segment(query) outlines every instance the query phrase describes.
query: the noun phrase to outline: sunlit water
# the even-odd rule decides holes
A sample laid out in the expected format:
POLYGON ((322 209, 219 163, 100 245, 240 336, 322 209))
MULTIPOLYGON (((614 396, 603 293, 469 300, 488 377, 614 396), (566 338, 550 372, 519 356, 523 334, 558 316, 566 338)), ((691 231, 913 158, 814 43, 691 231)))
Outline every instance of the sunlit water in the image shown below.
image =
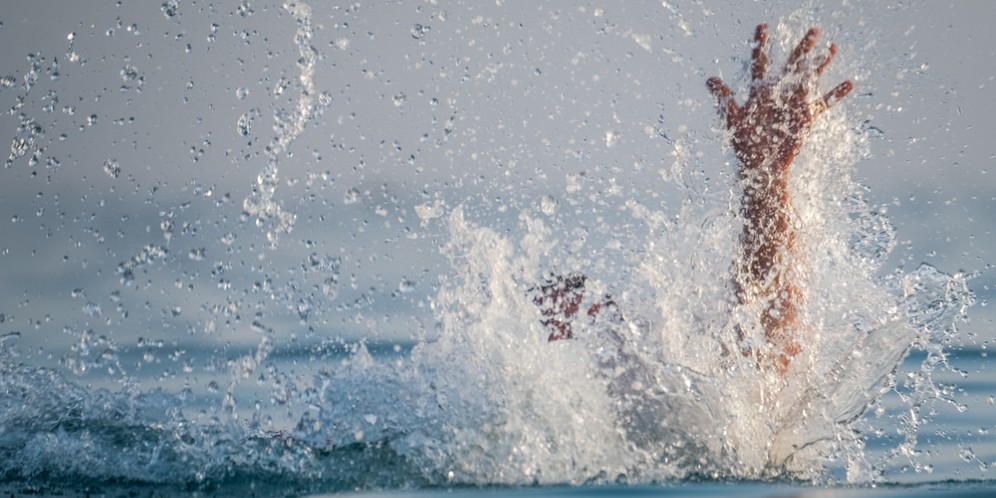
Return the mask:
MULTIPOLYGON (((985 350, 948 350, 972 302, 965 275, 945 275, 928 264, 896 269, 882 267, 897 242, 885 211, 867 204, 849 173, 868 153, 867 137, 842 104, 819 121, 794 168, 793 186, 804 266, 803 351, 784 377, 759 369, 733 331, 740 325, 751 348, 765 348, 755 308, 736 305, 730 275, 739 232, 735 183, 704 178, 694 148, 723 146, 719 131, 702 141, 674 143, 669 166, 650 174, 674 194, 653 203, 568 175, 564 196, 541 192, 531 200, 509 203, 488 190, 455 201, 426 197, 411 206, 409 225, 430 235, 446 264, 428 278, 432 291, 406 333, 413 340, 343 339, 334 330, 321 332, 315 317, 356 310, 360 320, 378 294, 405 295, 417 284, 405 277, 396 288, 361 294, 353 303, 338 303, 340 289, 350 277, 334 252, 300 251, 288 242, 299 219, 282 191, 281 167, 316 117, 336 105, 312 79, 319 52, 311 45, 316 23, 307 4, 283 6, 295 26, 297 83, 281 80, 274 93, 297 92, 274 112, 273 134, 253 162, 256 180, 243 199, 220 200, 215 207, 241 202, 242 214, 215 239, 197 239, 197 230, 163 207, 148 243, 101 272, 116 285, 106 309, 82 290, 72 290, 87 320, 63 328, 73 343, 65 350, 24 349, 27 329, 3 318, 0 356, 0 478, 13 490, 100 489, 105 486, 275 494, 387 488, 546 485, 632 485, 689 481, 887 484, 989 468, 992 449, 984 414, 993 405, 985 350), (210 312, 189 335, 204 335, 208 341, 164 341, 151 329, 123 342, 108 331, 111 314, 144 313, 130 293, 183 286, 191 264, 228 251, 239 238, 259 241, 241 257, 216 263, 209 277, 228 298, 212 295, 186 306, 210 312), (626 319, 620 322, 576 320, 574 340, 548 342, 533 288, 552 273, 585 272, 590 303, 610 294, 626 319), (247 330, 253 340, 229 342, 224 331, 247 330), (267 317, 286 312, 299 321, 274 325, 267 317), (175 274, 175 281, 150 278, 150 272, 175 274), (190 249, 177 249, 184 236, 195 241, 190 249)), ((22 118, 4 175, 45 158, 44 134, 29 109, 12 113, 22 118)), ((3 90, 29 95, 44 61, 33 61, 28 76, 3 90)), ((122 92, 146 85, 134 67, 121 70, 122 92)), ((238 133, 264 119, 257 110, 239 118, 238 133)), ((371 194, 349 189, 341 205, 350 205, 371 194)), ((118 179, 122 167, 109 159, 102 173, 118 179)), ((178 6, 166 1, 161 12, 170 19, 178 6)), ((416 24, 410 36, 418 41, 425 27, 416 24)), ((407 257, 401 237, 394 257, 407 257)), ((395 107, 406 105, 403 92, 393 97, 395 107)), ((610 130, 603 139, 610 148, 617 136, 610 130)), ((307 180, 321 183, 323 173, 315 171, 307 180)), ((178 304, 167 315, 183 315, 178 304)))

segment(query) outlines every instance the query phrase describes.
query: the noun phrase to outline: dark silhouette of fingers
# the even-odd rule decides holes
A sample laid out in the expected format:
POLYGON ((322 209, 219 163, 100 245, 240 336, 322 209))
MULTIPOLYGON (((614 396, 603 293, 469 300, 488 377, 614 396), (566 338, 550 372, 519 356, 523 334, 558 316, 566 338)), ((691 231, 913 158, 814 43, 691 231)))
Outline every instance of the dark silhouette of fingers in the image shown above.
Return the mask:
POLYGON ((727 126, 733 126, 739 119, 740 109, 733 97, 733 91, 718 77, 712 77, 707 80, 707 85, 710 90, 716 97, 722 113, 724 113, 727 120, 727 126))
POLYGON ((785 68, 786 73, 796 70, 800 60, 806 53, 810 52, 815 45, 819 37, 820 31, 819 29, 814 27, 810 29, 790 55, 786 63, 785 68))
POLYGON ((817 71, 817 75, 822 75, 827 67, 831 62, 836 54, 837 48, 836 44, 831 44, 829 48, 829 53, 823 63, 818 67, 817 71))
POLYGON ((761 24, 757 26, 755 34, 755 45, 752 54, 752 80, 759 81, 763 79, 767 69, 768 59, 765 46, 767 38, 767 24, 761 24))
POLYGON ((707 80, 707 85, 709 89, 720 101, 731 96, 732 92, 729 87, 729 86, 724 83, 720 77, 712 77, 707 80))

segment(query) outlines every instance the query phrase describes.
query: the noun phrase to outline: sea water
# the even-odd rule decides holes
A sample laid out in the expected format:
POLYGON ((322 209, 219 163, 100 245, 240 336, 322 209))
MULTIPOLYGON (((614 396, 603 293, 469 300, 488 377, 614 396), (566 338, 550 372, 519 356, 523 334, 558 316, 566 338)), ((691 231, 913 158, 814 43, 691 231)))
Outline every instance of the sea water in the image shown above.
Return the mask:
MULTIPOLYGON (((985 415, 993 404, 986 349, 951 349, 974 298, 967 285, 970 275, 942 273, 928 263, 892 269, 884 266, 897 241, 885 211, 869 204, 850 172, 868 153, 867 133, 853 125, 845 104, 821 117, 794 167, 792 179, 803 293, 801 353, 784 376, 760 368, 742 348, 766 348, 756 309, 736 303, 730 273, 741 226, 732 165, 723 170, 732 179, 718 182, 701 174, 697 148, 721 145, 726 138, 717 130, 706 140, 671 140, 670 164, 652 174, 668 198, 651 200, 628 196, 614 185, 568 174, 563 196, 546 192, 542 181, 527 186, 538 193, 509 202, 507 189, 487 189, 455 199, 437 195, 412 203, 409 224, 429 235, 444 264, 429 279, 432 292, 408 322, 407 340, 379 340, 370 302, 411 293, 416 281, 405 278, 394 289, 372 289, 343 304, 339 287, 360 287, 339 256, 310 249, 300 256, 288 241, 307 225, 290 206, 280 168, 293 157, 294 142, 336 99, 318 91, 313 75, 320 58, 312 40, 317 22, 309 5, 290 1, 281 8, 296 29, 292 38, 297 82, 283 81, 272 89, 280 103, 267 144, 249 163, 257 168, 235 222, 222 216, 220 238, 199 240, 197 223, 183 223, 183 208, 161 210, 152 241, 101 270, 99 278, 117 281, 107 308, 75 288, 86 321, 64 326, 72 344, 63 350, 23 348, 29 332, 6 324, 0 343, 0 472, 5 492, 297 494, 368 490, 397 490, 479 494, 742 494, 882 492, 888 494, 977 491, 969 481, 904 488, 902 483, 930 481, 930 475, 986 475, 994 447, 985 415), (113 316, 144 312, 131 298, 201 285, 191 265, 228 250, 209 272, 223 298, 211 292, 189 305, 209 317, 186 332, 211 338, 231 330, 250 331, 251 341, 162 341, 151 328, 125 342, 112 333, 113 316), (610 296, 624 319, 617 321, 576 319, 573 340, 548 342, 534 288, 555 274, 585 273, 587 306, 610 296), (368 339, 317 330, 315 317, 344 313, 375 330, 368 339), (292 314, 300 323, 270 325, 278 310, 292 314), (239 256, 239 237, 258 241, 239 256), (178 250, 184 237, 195 242, 190 250, 178 250)), ((44 157, 44 134, 25 110, 7 170, 30 157, 44 157)), ((121 71, 124 93, 144 86, 137 68, 121 71)), ((335 213, 372 195, 350 188, 335 213)), ((184 312, 182 304, 169 305, 162 323, 175 326, 184 312)), ((102 170, 111 179, 121 176, 120 164, 110 160, 102 170)), ((240 133, 260 117, 253 113, 239 122, 240 133)), ((162 14, 173 19, 177 3, 165 2, 162 14)), ((404 238, 397 238, 396 258, 405 258, 404 238)), ((408 98, 401 92, 391 102, 401 108, 408 98)), ((419 41, 428 30, 423 26, 410 35, 419 41)), ((619 138, 607 131, 606 148, 619 138)))

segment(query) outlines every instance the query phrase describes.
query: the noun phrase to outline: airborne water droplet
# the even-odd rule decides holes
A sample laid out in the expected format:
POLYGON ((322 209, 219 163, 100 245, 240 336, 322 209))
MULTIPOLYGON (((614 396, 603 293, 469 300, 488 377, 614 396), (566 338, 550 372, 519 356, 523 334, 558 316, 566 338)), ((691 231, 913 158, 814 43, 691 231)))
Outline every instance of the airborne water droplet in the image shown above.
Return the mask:
POLYGON ((557 200, 551 196, 545 194, 541 199, 541 209, 544 214, 548 216, 552 216, 556 212, 557 208, 557 200))
POLYGON ((335 277, 328 277, 322 282, 321 288, 323 295, 330 300, 334 300, 338 294, 338 279, 335 277))
POLYGON ((403 293, 412 292, 416 286, 415 282, 404 277, 399 284, 398 290, 403 293))
POLYGON ((91 301, 86 303, 83 307, 83 313, 89 317, 94 317, 98 316, 102 314, 101 307, 97 304, 91 301))
POLYGON ((139 79, 140 78, 137 67, 130 65, 126 65, 121 69, 120 74, 121 78, 126 82, 131 82, 139 79))
POLYGON ((429 26, 420 24, 421 23, 415 23, 411 30, 411 36, 415 39, 421 40, 431 28, 429 26))
POLYGON ((175 16, 178 12, 179 4, 179 0, 167 0, 162 3, 161 10, 166 18, 171 18, 175 16))
POLYGON ((254 10, 250 7, 247 1, 244 1, 237 9, 237 13, 242 17, 247 17, 253 14, 254 10))
POLYGON ((242 114, 239 118, 237 122, 237 131, 240 136, 247 137, 250 135, 251 129, 251 118, 246 114, 242 114))
POLYGON ((117 160, 113 159, 109 159, 104 162, 103 169, 105 173, 109 176, 113 178, 118 178, 121 172, 121 168, 117 160))

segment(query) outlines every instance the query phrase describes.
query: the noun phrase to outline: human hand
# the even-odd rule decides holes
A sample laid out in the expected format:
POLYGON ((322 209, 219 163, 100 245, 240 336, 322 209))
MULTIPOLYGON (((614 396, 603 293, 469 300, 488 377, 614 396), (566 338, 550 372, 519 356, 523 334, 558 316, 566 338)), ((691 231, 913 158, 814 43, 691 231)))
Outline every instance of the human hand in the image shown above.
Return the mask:
POLYGON ((732 145, 741 164, 741 174, 767 166, 773 174, 784 173, 800 150, 803 138, 817 117, 848 94, 854 88, 851 81, 843 82, 817 100, 810 102, 809 96, 816 88, 819 79, 836 54, 836 45, 830 44, 828 55, 816 64, 807 56, 816 45, 820 32, 817 28, 811 28, 790 55, 782 71, 772 78, 767 74, 769 61, 765 45, 767 40, 767 24, 761 24, 756 28, 751 71, 752 80, 749 95, 743 106, 738 105, 730 88, 718 77, 708 78, 707 85, 719 102, 720 112, 726 119, 726 125, 733 133, 732 145))

